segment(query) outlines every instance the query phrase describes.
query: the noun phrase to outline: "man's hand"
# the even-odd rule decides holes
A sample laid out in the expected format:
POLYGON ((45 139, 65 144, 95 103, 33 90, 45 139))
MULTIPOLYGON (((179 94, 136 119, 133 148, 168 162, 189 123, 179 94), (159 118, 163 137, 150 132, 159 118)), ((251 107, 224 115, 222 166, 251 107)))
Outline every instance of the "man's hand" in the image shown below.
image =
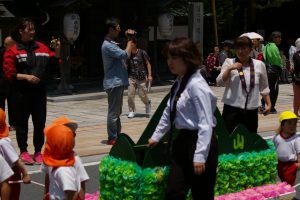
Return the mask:
POLYGON ((27 75, 26 78, 27 81, 33 84, 36 84, 40 82, 40 79, 37 77, 33 75, 27 75))
POLYGON ((199 162, 195 162, 193 163, 194 167, 194 172, 196 175, 200 175, 204 173, 205 171, 205 163, 199 162))

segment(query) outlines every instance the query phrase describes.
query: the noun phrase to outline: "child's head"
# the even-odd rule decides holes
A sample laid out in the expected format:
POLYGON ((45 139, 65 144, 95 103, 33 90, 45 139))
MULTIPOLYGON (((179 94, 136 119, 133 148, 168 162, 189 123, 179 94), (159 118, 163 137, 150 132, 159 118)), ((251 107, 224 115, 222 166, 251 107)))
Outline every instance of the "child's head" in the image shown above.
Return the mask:
POLYGON ((298 118, 295 113, 294 113, 290 111, 286 111, 282 112, 279 119, 280 125, 277 132, 280 133, 280 132, 284 132, 285 134, 292 135, 296 133, 297 123, 298 118))
POLYGON ((9 130, 7 125, 6 122, 6 117, 5 112, 1 107, 0 110, 0 139, 5 138, 3 137, 8 137, 9 130))
POLYGON ((67 118, 61 117, 53 121, 53 123, 47 127, 46 127, 44 131, 46 138, 45 146, 43 156, 43 160, 46 165, 55 167, 64 166, 70 166, 74 164, 75 160, 74 153, 73 149, 75 144, 75 132, 78 125, 67 118))

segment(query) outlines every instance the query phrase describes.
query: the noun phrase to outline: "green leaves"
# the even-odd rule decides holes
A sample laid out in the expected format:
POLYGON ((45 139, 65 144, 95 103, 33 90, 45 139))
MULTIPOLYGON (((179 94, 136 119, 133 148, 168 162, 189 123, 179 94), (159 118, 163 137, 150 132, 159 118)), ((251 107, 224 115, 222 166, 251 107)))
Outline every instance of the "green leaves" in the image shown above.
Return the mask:
POLYGON ((277 169, 276 171, 277 161, 277 157, 272 142, 268 140, 269 149, 258 152, 247 152, 241 153, 237 155, 229 154, 224 154, 219 156, 219 161, 217 175, 217 179, 215 189, 215 194, 218 195, 240 191, 244 189, 249 188, 256 186, 260 186, 264 184, 272 183, 276 183, 277 169))
POLYGON ((101 196, 100 199, 110 200, 111 199, 118 199, 122 200, 124 199, 128 200, 132 199, 155 200, 163 199, 166 184, 169 171, 168 167, 161 167, 147 168, 143 169, 138 165, 136 163, 115 158, 111 156, 105 156, 102 160, 99 166, 99 170, 100 178, 99 176, 101 196))

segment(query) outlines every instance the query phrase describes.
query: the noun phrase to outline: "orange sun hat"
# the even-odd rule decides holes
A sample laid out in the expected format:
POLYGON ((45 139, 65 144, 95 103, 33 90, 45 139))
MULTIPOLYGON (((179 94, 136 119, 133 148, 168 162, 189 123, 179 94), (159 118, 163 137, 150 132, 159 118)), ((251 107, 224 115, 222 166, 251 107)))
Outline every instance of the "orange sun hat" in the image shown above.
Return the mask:
POLYGON ((48 166, 56 167, 65 166, 70 166, 74 165, 75 161, 75 157, 73 149, 75 144, 73 131, 67 126, 60 124, 53 124, 51 125, 45 129, 46 140, 43 155, 43 159, 44 163, 48 166))
POLYGON ((9 131, 9 129, 6 123, 6 117, 5 112, 1 107, 0 109, 0 139, 7 137, 8 137, 9 131))
POLYGON ((57 125, 64 125, 68 126, 75 134, 75 132, 78 126, 77 123, 74 122, 68 118, 64 116, 60 116, 62 117, 59 117, 54 120, 53 120, 52 124, 51 124, 47 127, 44 129, 44 133, 46 136, 46 132, 49 131, 47 130, 54 126, 57 125))

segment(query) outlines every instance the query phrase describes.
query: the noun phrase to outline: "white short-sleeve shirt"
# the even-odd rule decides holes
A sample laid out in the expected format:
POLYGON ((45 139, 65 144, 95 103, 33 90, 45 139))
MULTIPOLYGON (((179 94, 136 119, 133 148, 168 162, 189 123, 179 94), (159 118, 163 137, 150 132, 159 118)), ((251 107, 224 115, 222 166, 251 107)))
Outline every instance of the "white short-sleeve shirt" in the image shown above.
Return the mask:
POLYGON ((273 142, 275 147, 278 159, 279 160, 283 162, 294 161, 298 160, 297 159, 297 154, 299 154, 300 152, 300 137, 296 134, 291 137, 286 139, 281 136, 280 134, 276 134, 273 138, 273 142))
POLYGON ((90 179, 82 163, 80 156, 77 154, 75 154, 75 163, 74 165, 79 176, 80 180, 80 182, 84 182, 89 180, 90 179))
MULTIPOLYGON (((245 107, 246 98, 247 94, 242 87, 238 70, 232 70, 230 73, 230 78, 226 81, 223 80, 223 75, 228 68, 234 64, 235 60, 234 58, 227 58, 222 66, 221 71, 216 80, 218 85, 225 86, 225 89, 222 100, 224 104, 239 108, 244 109, 245 107)), ((254 59, 252 59, 254 67, 255 75, 255 80, 254 87, 249 94, 247 108, 248 110, 252 110, 257 109, 260 105, 260 95, 268 95, 270 91, 268 84, 267 72, 266 69, 265 64, 261 61, 254 59)), ((250 66, 244 66, 242 67, 244 75, 247 88, 247 91, 249 91, 250 83, 250 66)))
POLYGON ((53 167, 45 166, 47 165, 42 164, 41 169, 44 173, 49 174, 49 191, 50 199, 64 199, 66 198, 65 193, 66 190, 69 190, 79 192, 81 187, 81 182, 84 182, 89 180, 90 179, 83 165, 79 156, 79 155, 75 154, 75 162, 73 166, 67 167, 60 167, 56 169, 53 170, 53 167))
POLYGON ((18 161, 19 157, 12 142, 10 138, 6 137, 1 139, 0 140, 0 153, 3 157, 7 163, 10 167, 14 167, 15 163, 18 161))
POLYGON ((62 167, 54 168, 43 165, 42 167, 42 171, 48 174, 49 174, 49 195, 51 200, 63 200, 67 199, 67 197, 65 191, 72 191, 79 192, 80 190, 80 180, 78 175, 74 166, 62 167))
POLYGON ((14 174, 14 173, 10 167, 1 155, 0 156, 0 183, 1 183, 6 180, 14 174))

